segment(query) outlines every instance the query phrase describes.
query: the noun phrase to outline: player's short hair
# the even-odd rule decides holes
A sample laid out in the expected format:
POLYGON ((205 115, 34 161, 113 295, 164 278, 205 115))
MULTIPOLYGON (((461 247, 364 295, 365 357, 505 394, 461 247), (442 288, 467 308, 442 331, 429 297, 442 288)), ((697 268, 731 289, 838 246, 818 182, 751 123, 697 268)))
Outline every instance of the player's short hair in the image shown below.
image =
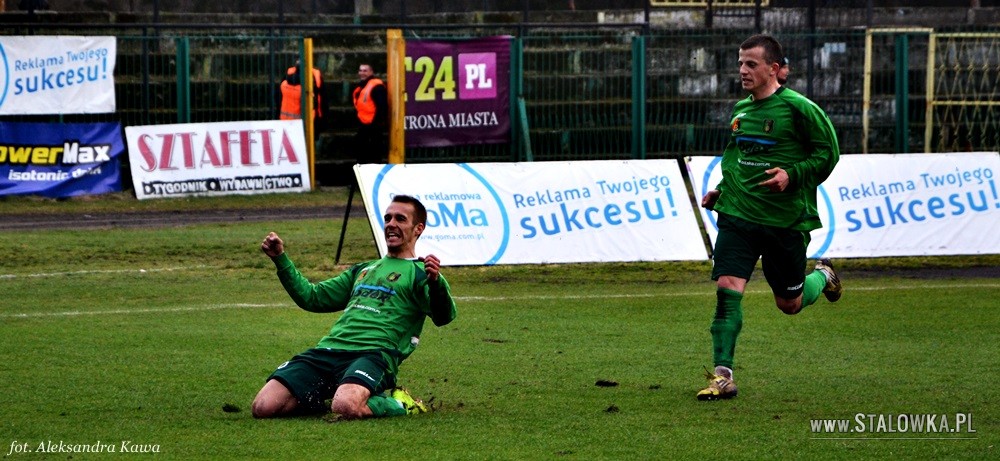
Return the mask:
POLYGON ((416 197, 400 194, 402 195, 396 195, 392 198, 392 202, 404 203, 412 205, 415 211, 415 224, 425 224, 426 226, 427 212, 425 207, 416 197))
POLYGON ((747 50, 758 47, 762 48, 764 52, 764 57, 768 64, 773 63, 783 63, 785 58, 782 46, 774 37, 766 34, 756 34, 746 39, 740 46, 740 50, 747 50))

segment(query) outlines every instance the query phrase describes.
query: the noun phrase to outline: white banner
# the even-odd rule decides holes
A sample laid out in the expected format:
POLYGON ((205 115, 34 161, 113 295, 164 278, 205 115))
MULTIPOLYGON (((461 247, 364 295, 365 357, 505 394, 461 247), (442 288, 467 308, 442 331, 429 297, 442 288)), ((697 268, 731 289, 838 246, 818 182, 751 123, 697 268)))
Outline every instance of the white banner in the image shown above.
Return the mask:
POLYGON ((384 165, 359 165, 355 168, 371 224, 376 233, 380 253, 385 255, 386 249, 382 232, 384 211, 395 194, 417 196, 429 210, 427 228, 417 243, 417 255, 435 254, 447 265, 468 265, 675 260, 706 260, 707 252, 676 160, 384 165))
POLYGON ((99 113, 115 112, 114 72, 116 60, 116 37, 60 36, 0 36, 0 115, 99 113))
MULTIPOLYGON (((997 186, 1000 181, 1000 158, 997 153, 948 153, 944 154, 888 154, 842 155, 833 173, 820 187, 817 198, 820 215, 825 228, 813 231, 808 253, 809 257, 861 257, 981 254, 1000 254, 1000 197, 997 186)), ((721 180, 720 157, 694 157, 687 161, 698 200, 721 180)), ((713 244, 717 234, 715 214, 702 209, 706 230, 713 244)))
POLYGON ((302 192, 311 190, 309 163, 302 122, 295 120, 280 120, 140 126, 125 127, 132 179, 138 199, 200 195, 204 196, 285 192, 302 192))

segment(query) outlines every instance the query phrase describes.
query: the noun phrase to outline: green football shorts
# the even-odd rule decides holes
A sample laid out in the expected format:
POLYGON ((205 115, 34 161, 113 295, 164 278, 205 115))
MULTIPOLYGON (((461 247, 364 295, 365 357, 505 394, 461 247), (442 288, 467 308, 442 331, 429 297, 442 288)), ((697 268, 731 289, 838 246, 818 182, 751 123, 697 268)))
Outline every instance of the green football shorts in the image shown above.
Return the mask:
POLYGON ((806 258, 806 250, 810 240, 809 232, 768 226, 750 222, 730 215, 718 213, 718 231, 713 258, 714 264, 711 278, 717 281, 722 275, 738 277, 749 281, 758 260, 760 258, 764 276, 775 295, 785 299, 794 299, 802 293, 805 276, 806 258))
POLYGON ((389 370, 386 361, 381 352, 375 351, 340 351, 318 348, 314 348, 297 355, 277 368, 267 379, 277 379, 296 397, 303 410, 309 412, 319 412, 328 410, 325 400, 332 398, 336 389, 340 384, 349 383, 358 384, 366 387, 375 395, 395 386, 395 377, 389 370))

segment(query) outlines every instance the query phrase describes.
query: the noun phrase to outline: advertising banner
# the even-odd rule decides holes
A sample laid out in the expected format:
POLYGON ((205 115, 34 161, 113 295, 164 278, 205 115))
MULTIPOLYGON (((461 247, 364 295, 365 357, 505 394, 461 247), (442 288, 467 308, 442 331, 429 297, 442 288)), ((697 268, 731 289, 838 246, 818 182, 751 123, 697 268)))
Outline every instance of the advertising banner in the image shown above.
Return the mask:
POLYGON ((707 253, 677 160, 643 160, 638 161, 612 161, 382 165, 355 165, 355 171, 381 254, 385 254, 382 216, 392 197, 398 194, 412 195, 421 200, 428 210, 427 227, 417 244, 417 255, 436 254, 445 265, 474 265, 629 261, 706 260, 707 253))
MULTIPOLYGON (((810 257, 867 257, 933 255, 1000 254, 1000 239, 996 236, 1000 225, 1000 195, 998 189, 1000 170, 1000 154, 990 153, 902 154, 843 155, 830 177, 819 188, 817 202, 824 228, 811 232, 812 240, 807 252, 810 257)), ((688 161, 696 196, 700 199, 706 190, 714 188, 721 179, 720 157, 692 157, 688 161)), ((701 209, 710 240, 714 243, 717 233, 715 213, 701 209)))
POLYGON ((103 113, 115 113, 116 107, 113 75, 116 61, 116 37, 60 36, 0 36, 0 115, 103 113))
POLYGON ((405 147, 435 147, 474 144, 505 143, 510 141, 510 36, 445 41, 411 40, 406 43, 405 69, 406 73, 405 147))
POLYGON ((201 195, 202 196, 288 192, 302 192, 311 190, 308 155, 301 120, 278 120, 140 126, 126 127, 130 166, 136 195, 139 199, 201 195))
POLYGON ((125 149, 121 137, 121 126, 117 123, 88 123, 64 124, 0 122, 0 195, 38 195, 53 198, 60 198, 90 194, 98 194, 121 191, 120 161, 125 149))

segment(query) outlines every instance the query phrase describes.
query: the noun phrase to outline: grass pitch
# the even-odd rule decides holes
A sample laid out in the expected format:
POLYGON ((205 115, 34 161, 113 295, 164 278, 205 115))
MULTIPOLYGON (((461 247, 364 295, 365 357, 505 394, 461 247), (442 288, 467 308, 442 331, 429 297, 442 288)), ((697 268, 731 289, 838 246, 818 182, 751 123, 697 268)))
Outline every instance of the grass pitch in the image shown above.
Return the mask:
MULTIPOLYGON (((804 459, 997 459, 1000 438, 996 362, 1000 354, 999 279, 988 278, 913 279, 896 259, 892 278, 871 275, 872 260, 841 260, 847 292, 837 305, 821 301, 793 318, 777 311, 762 279, 751 281, 745 301, 745 322, 737 352, 736 377, 741 396, 727 402, 697 402, 693 395, 703 384, 702 367, 711 365, 710 323, 715 299, 707 263, 594 264, 445 268, 460 307, 457 320, 443 329, 427 325, 419 350, 402 367, 400 379, 415 395, 432 400, 438 411, 420 416, 333 423, 318 417, 260 421, 251 418, 248 406, 267 375, 281 362, 312 345, 328 330, 336 316, 305 313, 293 306, 257 245, 270 229, 280 232, 293 259, 314 281, 334 275, 342 268, 332 264, 341 223, 316 220, 187 226, 159 229, 41 230, 11 234, 0 252, 0 366, 5 385, 0 411, 0 453, 14 459, 104 459, 118 457, 123 450, 153 451, 165 459, 659 459, 804 459), (958 413, 972 418, 959 432, 900 432, 897 424, 928 415, 951 418, 950 430, 958 413), (850 420, 855 428, 864 423, 894 420, 896 433, 870 423, 863 432, 814 433, 811 420, 850 420), (39 452, 39 448, 61 450, 100 448, 113 445, 116 453, 39 452)), ((342 263, 374 257, 367 223, 352 219, 342 263)), ((921 260, 913 265, 997 264, 996 257, 921 260)))

